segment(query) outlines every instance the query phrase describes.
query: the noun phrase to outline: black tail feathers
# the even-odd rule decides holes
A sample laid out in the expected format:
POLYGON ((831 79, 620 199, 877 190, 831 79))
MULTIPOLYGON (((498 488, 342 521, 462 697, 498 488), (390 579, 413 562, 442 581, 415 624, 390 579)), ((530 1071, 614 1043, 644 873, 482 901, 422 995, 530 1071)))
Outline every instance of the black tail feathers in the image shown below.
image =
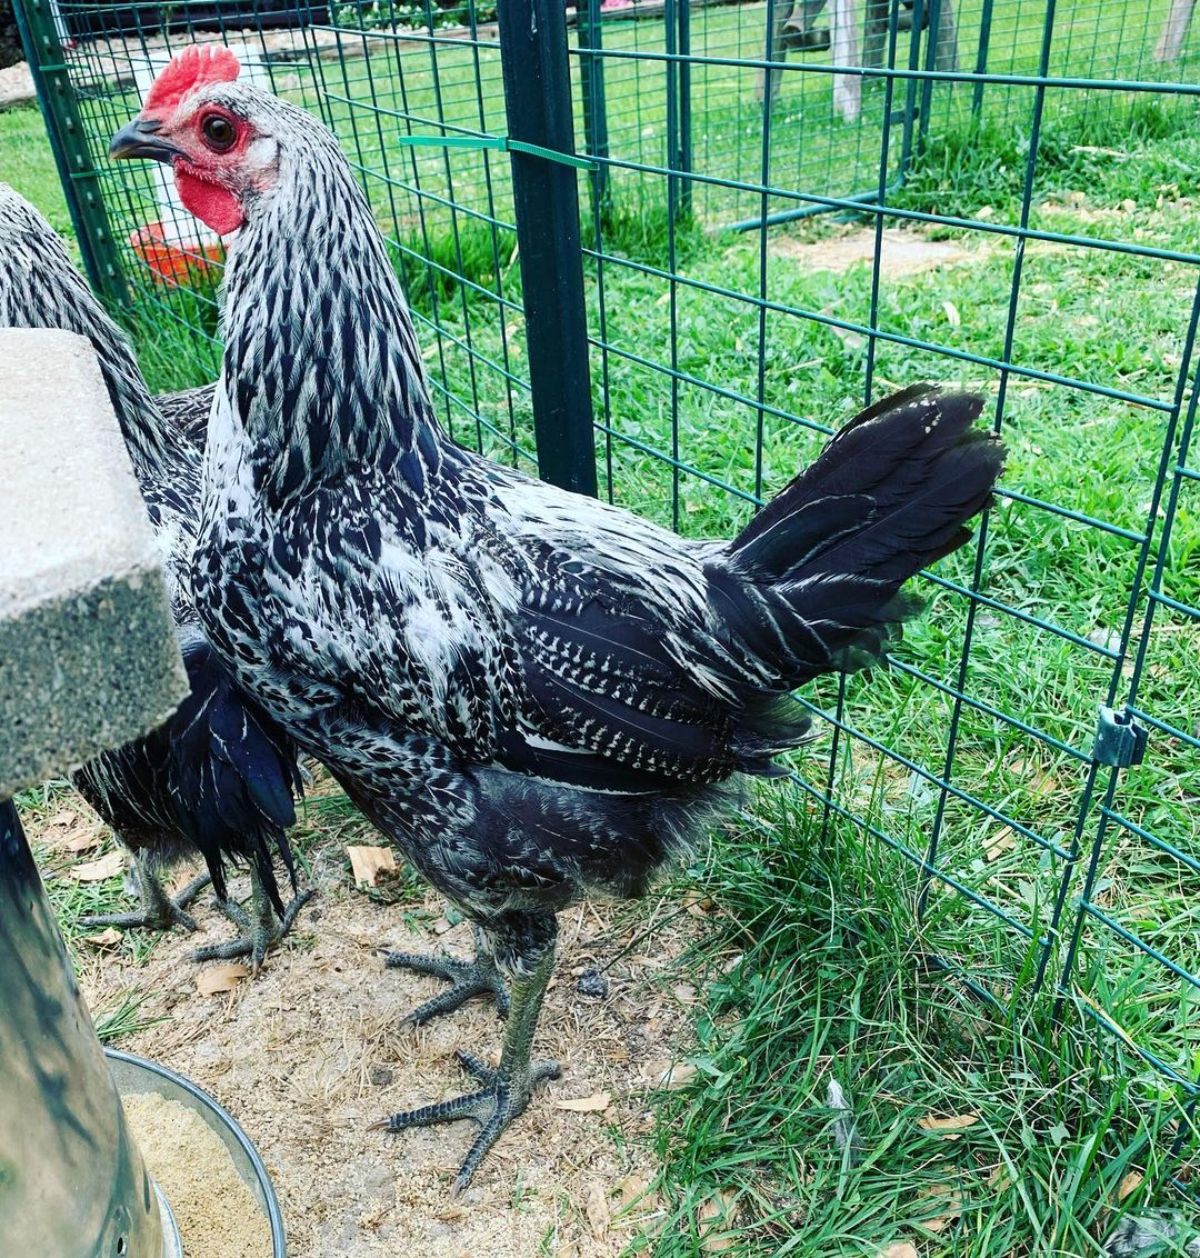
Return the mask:
POLYGON ((294 856, 286 832, 295 821, 295 801, 302 793, 296 749, 289 739, 235 684, 229 672, 202 640, 185 643, 184 658, 192 691, 171 721, 171 788, 182 829, 203 854, 218 897, 226 897, 226 866, 253 865, 276 912, 282 915, 284 907, 274 868, 274 856, 280 855, 294 892, 297 884, 294 856))
POLYGON ((919 608, 917 600, 900 589, 918 570, 961 547, 972 535, 966 523, 991 504, 993 487, 1003 467, 1005 451, 1000 439, 973 426, 982 409, 983 397, 964 393, 944 393, 932 385, 917 385, 869 407, 835 435, 817 458, 753 519, 727 550, 732 570, 755 592, 757 609, 737 625, 750 648, 779 668, 781 685, 794 686, 823 672, 852 670, 878 658, 905 619, 919 608))

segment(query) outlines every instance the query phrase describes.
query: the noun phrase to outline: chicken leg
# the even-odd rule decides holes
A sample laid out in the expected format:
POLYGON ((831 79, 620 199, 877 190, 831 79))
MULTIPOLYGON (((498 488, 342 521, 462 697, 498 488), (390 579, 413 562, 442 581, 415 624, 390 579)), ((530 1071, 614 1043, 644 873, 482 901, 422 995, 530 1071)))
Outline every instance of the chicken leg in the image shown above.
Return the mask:
MULTIPOLYGON (((531 1063, 532 1041, 555 960, 554 917, 549 917, 549 941, 540 943, 538 951, 525 950, 509 958, 511 1004, 506 1025, 500 1064, 494 1069, 469 1052, 457 1052, 458 1063, 483 1085, 480 1090, 397 1114, 372 1125, 372 1129, 397 1133, 414 1127, 434 1125, 469 1118, 481 1127, 454 1181, 454 1194, 464 1191, 485 1156, 511 1122, 527 1108, 534 1086, 561 1073, 557 1061, 531 1063)), ((546 920, 538 918, 538 925, 545 929, 546 920)))
POLYGON ((134 882, 141 905, 140 911, 101 915, 89 915, 79 919, 79 924, 87 928, 114 927, 125 929, 137 928, 162 931, 167 931, 176 925, 189 932, 197 931, 197 923, 186 910, 191 903, 211 881, 208 874, 201 875, 191 881, 173 898, 168 896, 146 853, 130 851, 130 875, 134 882))
POLYGON ((477 925, 475 929, 476 953, 474 960, 464 961, 449 956, 387 951, 383 960, 387 968, 401 968, 447 980, 452 986, 413 1009, 403 1020, 406 1025, 421 1026, 437 1015, 457 1010, 467 999, 492 992, 500 1017, 507 1017, 510 1003, 508 990, 490 949, 485 932, 477 925))
POLYGON ((250 956, 252 971, 257 974, 265 960, 268 951, 287 935, 300 911, 313 895, 312 888, 294 894, 281 919, 276 913, 256 867, 252 863, 249 870, 251 885, 251 910, 249 914, 231 899, 216 899, 217 907, 244 932, 223 943, 203 946, 192 951, 189 958, 195 962, 250 956))

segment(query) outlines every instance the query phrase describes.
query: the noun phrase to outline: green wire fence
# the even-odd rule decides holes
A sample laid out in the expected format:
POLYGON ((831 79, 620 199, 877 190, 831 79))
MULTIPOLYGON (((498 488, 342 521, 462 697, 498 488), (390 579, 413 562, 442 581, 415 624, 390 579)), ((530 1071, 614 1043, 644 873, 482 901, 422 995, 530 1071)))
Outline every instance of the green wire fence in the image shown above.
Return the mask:
POLYGON ((174 203, 160 171, 103 160, 108 137, 137 110, 140 91, 171 51, 197 38, 226 39, 265 85, 311 110, 338 134, 385 233, 411 301, 438 409, 456 439, 582 491, 597 491, 695 536, 727 535, 861 403, 918 378, 963 381, 989 394, 989 419, 1013 450, 999 502, 970 547, 922 578, 929 604, 884 674, 822 682, 802 697, 823 720, 825 740, 796 763, 796 784, 820 824, 853 828, 909 882, 926 955, 993 1004, 1044 989, 1137 1054, 1180 1099, 1179 1154, 1199 1091, 1200 913, 1188 891, 1200 863, 1200 470, 1196 442, 1200 252, 1147 231, 1142 211, 1185 215, 1195 172, 1184 162, 1116 210, 1091 207, 1085 182, 1099 170, 1136 185, 1136 144, 1196 128, 1200 44, 1185 0, 844 0, 719 4, 672 0, 607 11, 595 0, 569 11, 554 0, 499 0, 499 16, 476 5, 190 3, 109 5, 61 0, 67 47, 46 0, 16 4, 85 261, 93 281, 137 331, 168 382, 182 342, 194 376, 214 375, 220 246, 174 203))

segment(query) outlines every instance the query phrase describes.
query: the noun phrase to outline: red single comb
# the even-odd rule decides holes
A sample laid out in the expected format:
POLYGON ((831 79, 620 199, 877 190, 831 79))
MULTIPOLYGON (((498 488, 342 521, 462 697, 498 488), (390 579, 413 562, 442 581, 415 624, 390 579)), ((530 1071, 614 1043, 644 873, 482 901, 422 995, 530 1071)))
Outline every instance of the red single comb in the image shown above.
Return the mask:
POLYGON ((193 89, 207 84, 236 81, 240 71, 240 64, 235 54, 221 43, 190 45, 175 56, 154 80, 144 102, 143 110, 153 112, 172 109, 193 89))

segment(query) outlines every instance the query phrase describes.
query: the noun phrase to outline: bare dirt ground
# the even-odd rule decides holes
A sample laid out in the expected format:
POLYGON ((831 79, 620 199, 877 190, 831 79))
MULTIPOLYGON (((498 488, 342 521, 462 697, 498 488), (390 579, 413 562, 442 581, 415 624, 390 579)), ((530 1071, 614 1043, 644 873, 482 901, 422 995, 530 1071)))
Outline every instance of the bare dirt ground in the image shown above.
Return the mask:
POLYGON ((32 78, 28 66, 25 62, 20 62, 0 70, 0 111, 18 104, 23 104, 34 100, 36 96, 32 78))
MULTIPOLYGON (((856 265, 871 265, 874 257, 876 232, 873 227, 848 228, 843 234, 810 241, 782 235, 772 241, 769 248, 771 255, 796 261, 804 270, 841 273, 856 265)), ((959 265, 977 260, 971 251, 958 242, 931 239, 915 231, 889 228, 883 231, 880 267, 882 276, 893 278, 915 274, 941 267, 959 265)))
POLYGON ((243 979, 230 992, 202 995, 196 981, 215 966, 198 967, 185 958, 189 948, 229 936, 231 925, 203 900, 194 907, 201 933, 165 937, 140 966, 128 949, 81 943, 81 982, 92 1010, 111 1008, 132 991, 145 997, 137 1017, 157 1022, 119 1040, 121 1047, 164 1063, 200 1083, 236 1116, 259 1148, 274 1178, 288 1225, 289 1252, 297 1258, 352 1258, 419 1251, 426 1258, 554 1256, 576 1258, 619 1253, 639 1231, 654 1230, 662 1206, 648 1189, 655 1170, 645 1089, 688 1051, 687 1008, 697 994, 673 966, 705 925, 676 900, 664 898, 637 906, 584 906, 561 916, 559 963, 539 1028, 534 1054, 560 1060, 564 1075, 541 1093, 494 1150, 461 1201, 450 1198, 450 1182, 476 1128, 464 1122, 393 1137, 366 1128, 395 1110, 454 1095, 471 1087, 452 1056, 460 1046, 496 1061, 503 1027, 490 1002, 476 1001, 416 1032, 399 1027, 401 1016, 440 988, 438 980, 383 969, 379 946, 468 953, 473 943, 467 923, 450 926, 435 895, 407 892, 400 903, 385 904, 352 887, 340 839, 310 851, 317 894, 290 938, 257 979, 243 979), (577 994, 576 975, 586 966, 612 960, 609 995, 599 1002, 577 994))

